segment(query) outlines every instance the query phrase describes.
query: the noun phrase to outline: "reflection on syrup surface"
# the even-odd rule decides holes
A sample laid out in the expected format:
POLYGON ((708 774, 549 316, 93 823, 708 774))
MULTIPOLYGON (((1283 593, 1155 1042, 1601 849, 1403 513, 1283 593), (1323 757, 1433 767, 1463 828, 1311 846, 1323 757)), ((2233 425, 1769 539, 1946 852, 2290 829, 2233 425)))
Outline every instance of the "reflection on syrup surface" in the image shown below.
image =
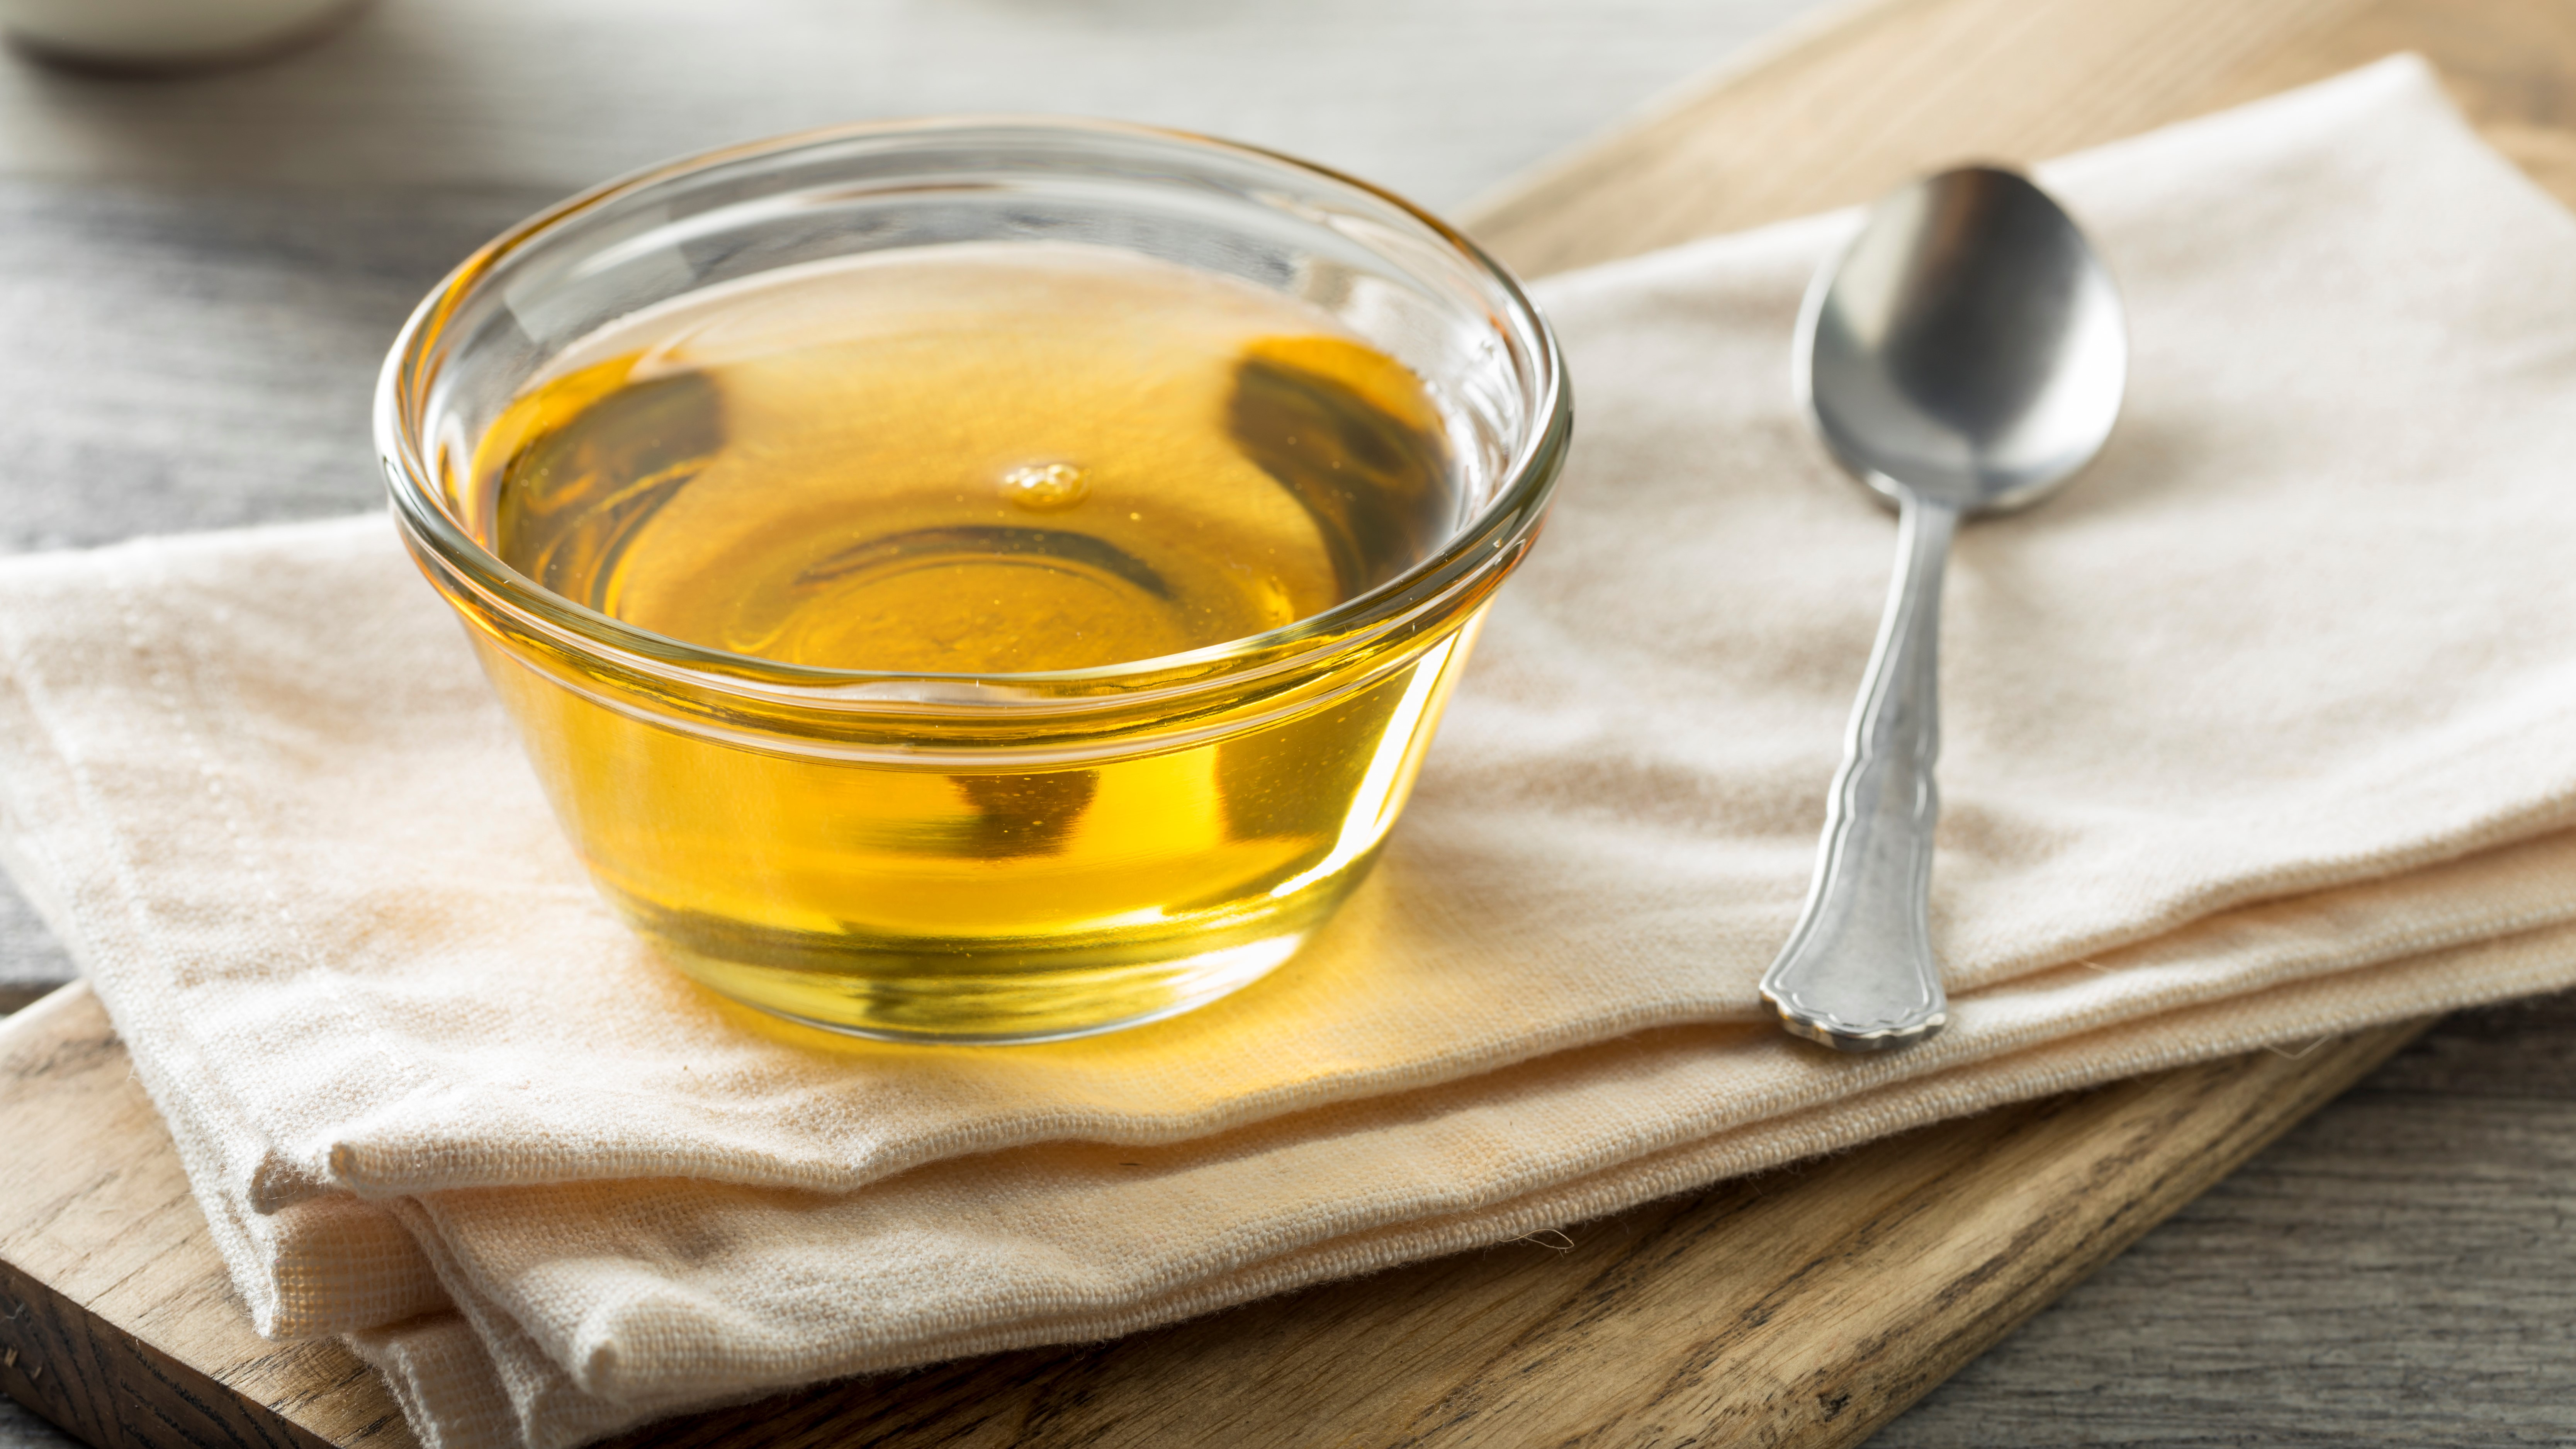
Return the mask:
POLYGON ((520 398, 484 441, 476 523, 493 551, 551 590, 641 627, 714 649, 809 665, 882 671, 978 674, 1079 669, 1156 657, 1263 633, 1383 584, 1433 550, 1456 521, 1458 483, 1438 415, 1411 372, 1290 302, 1220 278, 1075 247, 957 247, 954 255, 811 271, 626 322, 583 345, 588 358, 520 398))

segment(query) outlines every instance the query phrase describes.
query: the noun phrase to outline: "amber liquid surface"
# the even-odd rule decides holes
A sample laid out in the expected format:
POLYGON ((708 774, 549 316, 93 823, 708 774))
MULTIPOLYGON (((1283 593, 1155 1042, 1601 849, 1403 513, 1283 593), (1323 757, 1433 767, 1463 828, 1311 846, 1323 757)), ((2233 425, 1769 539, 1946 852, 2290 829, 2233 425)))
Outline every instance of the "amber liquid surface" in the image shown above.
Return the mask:
MULTIPOLYGON (((1098 248, 979 244, 796 269, 643 313, 584 341, 505 411, 477 448, 466 520, 501 558, 549 590, 621 620, 704 648, 800 665, 982 679, 1156 659, 1264 633, 1376 588, 1435 551, 1460 520, 1462 480, 1438 410, 1414 374, 1303 306, 1245 284, 1098 248)), ((711 987, 787 1014, 867 1033, 1002 1038, 1063 1034, 1175 1010, 1269 968, 1349 885, 1395 816, 1462 652, 1455 638, 1300 715, 1217 740, 1052 768, 982 767, 969 752, 911 765, 738 748, 639 722, 486 651, 557 806, 612 900, 711 987)))

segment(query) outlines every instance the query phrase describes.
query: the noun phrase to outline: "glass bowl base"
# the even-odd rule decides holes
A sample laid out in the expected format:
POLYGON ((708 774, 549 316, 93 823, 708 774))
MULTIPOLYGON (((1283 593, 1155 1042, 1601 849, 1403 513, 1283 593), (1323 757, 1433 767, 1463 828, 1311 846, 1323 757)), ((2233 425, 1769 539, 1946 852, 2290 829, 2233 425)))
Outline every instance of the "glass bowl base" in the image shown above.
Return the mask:
POLYGON ((1343 879, 1297 903, 1305 909, 1271 910, 1225 928, 1081 944, 868 942, 807 936, 746 940, 741 932, 674 931, 665 922, 638 923, 666 963, 714 992, 752 1008, 811 1027, 878 1040, 964 1044, 1031 1043, 1097 1034, 1166 1018, 1212 1002, 1265 976, 1291 958, 1351 883, 1343 879))

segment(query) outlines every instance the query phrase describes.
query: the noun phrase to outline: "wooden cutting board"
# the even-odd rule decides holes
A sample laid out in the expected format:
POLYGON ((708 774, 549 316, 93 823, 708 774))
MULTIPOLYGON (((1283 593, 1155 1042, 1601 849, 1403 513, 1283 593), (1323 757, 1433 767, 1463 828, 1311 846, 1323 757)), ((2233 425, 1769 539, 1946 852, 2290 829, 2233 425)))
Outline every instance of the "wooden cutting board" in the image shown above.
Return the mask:
MULTIPOLYGON (((1286 1296, 1108 1344, 972 1360, 653 1426, 619 1442, 639 1446, 1108 1446, 1226 1442, 1235 1449, 1349 1444, 1852 1445, 2411 1038, 2400 1025, 2286 1055, 2261 1053, 1981 1115, 1530 1240, 1286 1296)), ((2426 52, 2490 139, 2563 197, 2576 201, 2576 6, 2561 0, 1878 0, 1801 30, 1474 210, 1469 229, 1527 274, 1543 273, 1869 197, 1906 176, 1966 158, 2033 161, 2320 77, 2403 48, 2426 52)), ((260 1342, 225 1280, 167 1140, 96 1001, 72 986, 0 1026, 0 1388, 95 1445, 411 1445, 414 1441, 378 1381, 337 1345, 260 1342)))

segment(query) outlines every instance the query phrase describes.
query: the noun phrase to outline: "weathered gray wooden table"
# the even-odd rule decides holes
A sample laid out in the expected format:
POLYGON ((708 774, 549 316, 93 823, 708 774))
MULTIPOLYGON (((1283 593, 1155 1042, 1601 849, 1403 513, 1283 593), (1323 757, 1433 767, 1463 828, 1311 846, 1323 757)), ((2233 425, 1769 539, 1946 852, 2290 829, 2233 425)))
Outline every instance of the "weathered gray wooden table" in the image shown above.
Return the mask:
MULTIPOLYGON (((849 0, 827 7, 787 0, 387 0, 322 47, 264 69, 182 82, 104 82, 0 65, 0 545, 21 550, 354 510, 376 502, 364 407, 384 341, 421 291, 472 244, 545 199, 623 168, 710 143, 835 120, 926 111, 1053 110, 1119 115, 1232 135, 1325 160, 1446 207, 1612 120, 1815 4, 1815 0, 1320 0, 1208 7, 1181 0, 849 0)), ((2458 1017, 2161 1228, 1879 1435, 1886 1446, 2301 1443, 2576 1444, 2576 1002, 2561 1000, 2458 1017)), ((73 969, 16 897, 0 889, 0 1010, 73 969)), ((0 1449, 66 1442, 0 1398, 0 1449)))

